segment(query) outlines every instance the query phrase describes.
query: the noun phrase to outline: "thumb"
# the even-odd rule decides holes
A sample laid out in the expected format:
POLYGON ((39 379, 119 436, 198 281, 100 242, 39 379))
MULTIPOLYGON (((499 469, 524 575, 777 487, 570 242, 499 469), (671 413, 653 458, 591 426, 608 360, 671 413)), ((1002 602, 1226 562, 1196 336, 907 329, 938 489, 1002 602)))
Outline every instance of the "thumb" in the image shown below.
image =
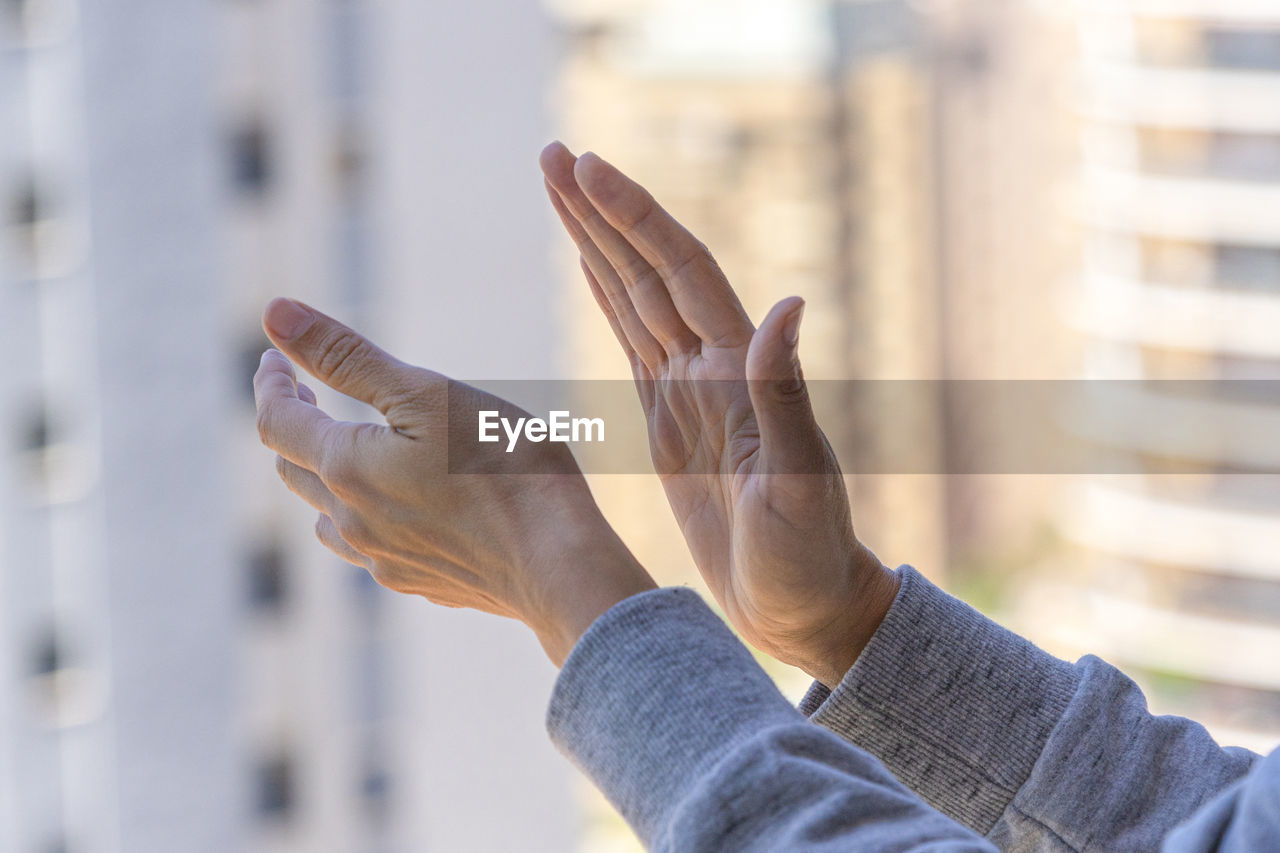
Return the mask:
POLYGON ((749 345, 746 364, 748 387, 759 430, 765 470, 771 473, 819 473, 825 470, 825 442, 815 420, 798 357, 798 335, 805 304, 799 297, 790 297, 775 305, 755 333, 749 345))
POLYGON ((263 328, 274 343, 295 363, 335 390, 374 406, 385 416, 411 387, 407 382, 409 366, 399 361, 347 326, 295 300, 276 298, 269 303, 263 314, 263 328))

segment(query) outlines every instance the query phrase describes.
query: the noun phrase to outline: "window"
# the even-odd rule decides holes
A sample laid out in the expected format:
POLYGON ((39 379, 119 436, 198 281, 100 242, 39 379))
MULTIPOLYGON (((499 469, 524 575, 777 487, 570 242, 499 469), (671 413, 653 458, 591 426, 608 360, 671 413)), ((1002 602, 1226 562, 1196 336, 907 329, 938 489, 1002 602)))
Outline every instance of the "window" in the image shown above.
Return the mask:
POLYGON ((75 650, 68 642, 65 631, 50 618, 34 635, 27 652, 27 670, 33 709, 38 720, 49 728, 61 728, 79 725, 98 719, 105 710, 105 687, 99 675, 79 662, 75 650))
POLYGON ((287 821, 291 816, 296 806, 296 774, 293 759, 287 753, 278 753, 260 761, 255 770, 254 784, 257 813, 264 819, 275 821, 287 821))
POLYGON ((0 19, 7 34, 12 32, 9 41, 28 45, 52 41, 66 34, 72 23, 74 11, 69 0, 0 0, 0 19))
POLYGON ((256 609, 269 612, 278 613, 283 609, 287 599, 287 558, 284 547, 278 540, 274 539, 260 543, 249 555, 247 561, 250 604, 256 609))
POLYGON ((30 671, 33 676, 38 677, 53 676, 65 668, 67 656, 60 637, 54 629, 50 628, 40 634, 33 645, 30 657, 30 671))
POLYGON ((27 178, 10 192, 5 215, 8 243, 15 258, 19 260, 25 272, 32 272, 38 266, 39 248, 39 227, 44 218, 49 205, 33 178, 27 178))
POLYGON ((365 156, 364 147, 358 130, 353 123, 347 123, 340 127, 335 136, 333 155, 333 170, 339 195, 349 204, 358 203, 365 169, 365 156))
POLYGON ((1237 245, 1219 245, 1215 247, 1214 272, 1216 284, 1220 287, 1280 293, 1280 248, 1237 245))
POLYGON ((41 407, 31 415, 23 430, 22 449, 28 451, 44 451, 50 443, 51 437, 51 428, 45 408, 41 407))
POLYGON ((1209 247, 1204 244, 1154 237, 1143 237, 1140 244, 1142 278, 1147 282, 1172 286, 1199 287, 1207 286, 1211 282, 1212 266, 1212 255, 1209 247))
POLYGON ((1280 180, 1280 135, 1270 134, 1220 132, 1213 134, 1208 156, 1208 163, 1211 174, 1226 178, 1259 181, 1271 181, 1280 180))
POLYGON ((1208 60, 1212 66, 1224 68, 1262 70, 1280 70, 1280 30, 1263 28, 1251 29, 1231 29, 1214 27, 1205 31, 1205 41, 1208 60))
POLYGON ((360 793, 369 818, 375 822, 382 822, 386 820, 389 808, 390 786, 390 778, 388 772, 376 762, 370 762, 366 767, 362 776, 360 793))
POLYGON ((52 278, 68 272, 74 259, 72 236, 68 223, 57 214, 57 205, 47 187, 33 176, 29 176, 10 189, 3 214, 5 227, 5 253, 15 259, 20 273, 36 278, 52 278))
POLYGON ((28 495, 36 505, 43 505, 73 502, 84 497, 96 481, 97 467, 84 446, 68 438, 64 426, 68 421, 53 416, 44 401, 40 400, 30 407, 27 419, 19 424, 17 439, 21 471, 28 495))
POLYGON ((234 131, 229 139, 230 173, 231 181, 238 192, 247 197, 260 198, 266 194, 272 179, 271 145, 268 132, 260 121, 249 121, 234 131))

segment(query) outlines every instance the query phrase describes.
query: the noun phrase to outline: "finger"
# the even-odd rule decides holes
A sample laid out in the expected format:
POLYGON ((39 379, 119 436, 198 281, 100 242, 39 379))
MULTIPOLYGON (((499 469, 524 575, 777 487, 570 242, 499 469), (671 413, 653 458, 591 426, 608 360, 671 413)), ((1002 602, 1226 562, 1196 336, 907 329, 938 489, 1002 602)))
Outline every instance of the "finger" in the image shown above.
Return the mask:
POLYGON ((313 508, 323 513, 329 513, 337 503, 337 499, 317 474, 290 461, 281 456, 277 456, 276 465, 277 473, 290 491, 301 498, 313 508))
POLYGON ((798 333, 804 307, 804 301, 793 296, 775 305, 750 342, 746 365, 749 392, 760 432, 761 452, 765 470, 771 473, 814 473, 823 469, 825 446, 821 431, 816 423, 798 357, 798 333))
POLYGON ((661 362, 664 352, 662 346, 648 329, 638 314, 622 281, 580 223, 568 209, 559 193, 547 179, 545 187, 554 209, 578 249, 587 269, 592 272, 598 292, 597 302, 613 326, 616 322, 615 334, 619 333, 619 341, 629 353, 635 353, 647 364, 656 365, 661 362))
POLYGON ((317 397, 314 391, 304 383, 298 382, 297 387, 298 397, 304 402, 313 406, 318 404, 317 397))
POLYGON ((286 355, 318 379, 338 391, 375 407, 390 420, 398 406, 414 396, 414 369, 396 359, 350 328, 314 309, 293 300, 277 298, 267 305, 263 319, 264 330, 286 355))
MULTIPOLYGON (((700 343, 677 311, 665 284, 655 269, 602 217, 579 187, 574 172, 575 158, 562 144, 553 143, 544 150, 541 163, 548 181, 560 196, 566 208, 578 222, 623 284, 637 314, 650 333, 668 354, 695 347, 700 343)), ((610 283, 608 274, 598 266, 592 265, 616 309, 620 309, 619 300, 607 289, 610 283)), ((633 340, 639 352, 639 342, 633 340)))
POLYGON ((315 527, 315 532, 318 539, 322 544, 339 557, 349 563, 358 567, 369 569, 371 565, 371 561, 357 551, 343 538, 330 517, 322 512, 318 517, 315 527))
POLYGON ((605 316, 628 358, 638 393, 643 407, 646 412, 651 410, 654 402, 653 375, 630 345, 596 278, 585 259, 580 258, 580 264, 594 298, 605 316))
POLYGON ((574 168, 577 184, 595 209, 660 276, 682 320, 706 345, 714 347, 737 347, 748 343, 754 330, 749 318, 722 272, 704 245, 662 208, 645 189, 594 153, 588 152, 578 159, 574 168))
POLYGON ((254 389, 257 408, 257 424, 262 444, 295 463, 310 468, 318 466, 323 454, 325 436, 336 426, 334 421, 318 408, 299 399, 292 364, 277 350, 266 350, 254 378, 254 389))
POLYGON ((643 370, 643 375, 648 376, 648 370, 638 356, 626 335, 617 316, 602 289, 596 276, 585 259, 580 257, 580 266, 588 283, 592 295, 605 317, 633 369, 633 373, 643 370))

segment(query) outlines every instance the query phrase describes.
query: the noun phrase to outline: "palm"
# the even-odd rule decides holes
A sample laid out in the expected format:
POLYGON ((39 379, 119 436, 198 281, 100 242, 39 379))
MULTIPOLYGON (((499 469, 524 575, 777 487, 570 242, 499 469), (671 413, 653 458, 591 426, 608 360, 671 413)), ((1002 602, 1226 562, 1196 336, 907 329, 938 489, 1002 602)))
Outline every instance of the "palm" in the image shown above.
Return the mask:
POLYGON ((834 457, 827 460, 837 482, 833 491, 831 475, 785 474, 769 470, 744 373, 747 347, 703 350, 670 360, 654 379, 646 410, 652 457, 670 503, 701 574, 733 623, 756 646, 785 658, 789 638, 778 633, 804 634, 815 621, 819 626, 832 617, 814 604, 831 598, 832 586, 842 583, 844 568, 833 558, 846 552, 853 538, 847 510, 807 519, 803 508, 832 494, 844 496, 834 457))
POLYGON ((783 300, 756 329, 710 254, 639 186, 592 154, 576 160, 563 146, 552 145, 542 155, 549 196, 581 252, 585 276, 629 361, 646 414, 653 460, 699 570, 731 621, 749 641, 783 660, 805 666, 848 638, 841 633, 879 563, 855 539, 840 470, 809 408, 795 348, 802 301, 783 300))

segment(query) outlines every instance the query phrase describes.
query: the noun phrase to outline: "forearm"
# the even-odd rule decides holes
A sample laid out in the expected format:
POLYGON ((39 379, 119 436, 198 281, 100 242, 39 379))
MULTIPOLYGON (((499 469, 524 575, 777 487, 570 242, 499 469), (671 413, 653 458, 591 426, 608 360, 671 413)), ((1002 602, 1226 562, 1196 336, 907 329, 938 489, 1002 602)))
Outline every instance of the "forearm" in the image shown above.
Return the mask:
POLYGON ((990 851, 994 849, 975 834, 930 809, 889 774, 876 759, 805 720, 786 701, 724 624, 690 590, 666 589, 635 596, 612 608, 588 630, 571 654, 559 678, 547 719, 553 741, 593 779, 651 849, 689 851, 814 849, 911 850, 946 841, 948 850, 990 851))
POLYGON ((895 775, 939 810, 1004 846, 1029 849, 1084 849, 1092 843, 1107 849, 1155 849, 1165 833, 1247 769, 1253 757, 1241 751, 1220 749, 1200 726, 1186 719, 1150 716, 1141 692, 1117 670, 1092 657, 1072 665, 1053 657, 942 592, 909 567, 902 568, 902 590, 869 645, 833 692, 816 684, 800 707, 810 718, 880 758, 895 775))

